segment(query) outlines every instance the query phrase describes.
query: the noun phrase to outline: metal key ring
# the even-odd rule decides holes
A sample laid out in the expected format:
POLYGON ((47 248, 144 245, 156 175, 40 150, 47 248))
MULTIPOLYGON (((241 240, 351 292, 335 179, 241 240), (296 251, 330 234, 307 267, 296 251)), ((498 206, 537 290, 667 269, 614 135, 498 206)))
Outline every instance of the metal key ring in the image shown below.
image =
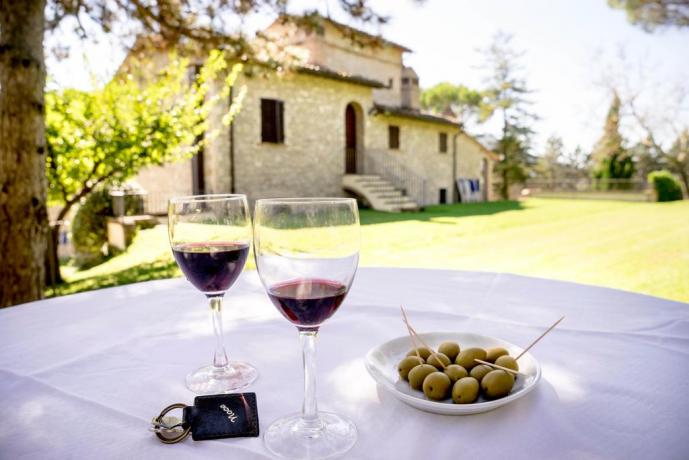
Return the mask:
MULTIPOLYGON (((182 433, 174 437, 169 438, 164 436, 160 431, 156 431, 156 435, 160 441, 166 444, 171 444, 179 442, 186 438, 189 434, 192 426, 187 426, 182 433)), ((161 423, 162 421, 161 419, 169 412, 175 409, 183 409, 189 406, 185 404, 181 403, 177 403, 169 406, 163 409, 156 419, 156 422, 161 423)))

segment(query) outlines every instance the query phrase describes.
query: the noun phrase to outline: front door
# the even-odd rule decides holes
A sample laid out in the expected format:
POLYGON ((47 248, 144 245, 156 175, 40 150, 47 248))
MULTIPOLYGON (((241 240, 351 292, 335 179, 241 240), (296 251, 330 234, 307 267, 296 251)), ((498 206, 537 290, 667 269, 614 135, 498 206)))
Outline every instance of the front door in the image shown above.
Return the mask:
POLYGON ((357 155, 356 142, 357 138, 356 131, 356 114, 353 107, 350 103, 346 108, 345 119, 345 133, 346 137, 345 150, 345 162, 346 166, 345 171, 346 174, 356 174, 357 170, 356 159, 357 155))

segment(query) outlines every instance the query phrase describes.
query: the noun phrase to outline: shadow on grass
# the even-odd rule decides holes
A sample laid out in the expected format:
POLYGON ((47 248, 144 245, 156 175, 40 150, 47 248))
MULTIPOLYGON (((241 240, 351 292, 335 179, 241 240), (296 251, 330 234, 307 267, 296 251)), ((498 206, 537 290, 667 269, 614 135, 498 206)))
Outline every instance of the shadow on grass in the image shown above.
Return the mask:
POLYGON ((120 271, 91 277, 62 284, 57 286, 55 290, 48 288, 45 293, 47 297, 53 297, 98 289, 123 285, 145 281, 171 278, 179 275, 177 265, 174 261, 164 260, 158 260, 153 262, 127 268, 120 271))
POLYGON ((495 202, 471 203, 428 206, 422 211, 416 212, 391 213, 364 209, 360 211, 360 215, 361 225, 367 225, 393 222, 410 221, 430 221, 435 218, 444 217, 462 217, 486 215, 490 215, 506 211, 523 210, 524 208, 521 202, 517 201, 499 201, 495 202))

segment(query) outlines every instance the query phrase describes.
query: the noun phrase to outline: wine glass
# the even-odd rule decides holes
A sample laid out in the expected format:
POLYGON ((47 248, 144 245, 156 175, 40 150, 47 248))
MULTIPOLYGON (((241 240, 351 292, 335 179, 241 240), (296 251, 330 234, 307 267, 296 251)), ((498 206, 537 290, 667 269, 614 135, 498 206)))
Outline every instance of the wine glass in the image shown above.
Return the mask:
POLYGON ((358 266, 360 239, 358 207, 355 200, 346 198, 297 198, 293 199, 257 199, 254 217, 254 250, 259 276, 272 302, 287 320, 297 327, 303 354, 304 376, 304 400, 301 413, 289 415, 273 423, 264 435, 264 443, 270 452, 281 458, 330 458, 345 453, 355 444, 357 437, 356 427, 352 422, 338 415, 317 411, 315 359, 317 335, 321 324, 333 315, 341 305, 351 285, 358 266))
POLYGON ((234 283, 245 265, 251 242, 251 225, 246 196, 235 194, 217 194, 179 197, 170 199, 168 213, 170 243, 175 260, 188 281, 208 298, 216 343, 212 365, 202 367, 186 377, 186 386, 195 394, 211 394, 231 392, 248 386, 258 377, 258 371, 248 363, 237 361, 229 361, 224 346, 222 322, 222 301, 226 292, 234 283))

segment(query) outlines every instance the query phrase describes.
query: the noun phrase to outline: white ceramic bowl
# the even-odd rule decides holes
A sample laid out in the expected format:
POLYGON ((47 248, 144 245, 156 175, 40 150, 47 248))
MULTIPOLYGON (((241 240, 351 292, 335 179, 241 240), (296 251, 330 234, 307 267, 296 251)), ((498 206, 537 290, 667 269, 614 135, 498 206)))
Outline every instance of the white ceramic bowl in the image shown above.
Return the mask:
MULTIPOLYGON (((376 382, 400 400, 418 409, 429 412, 446 415, 464 415, 480 413, 492 410, 507 404, 524 396, 534 389, 541 377, 541 369, 539 364, 531 354, 527 353, 519 359, 520 372, 526 376, 519 376, 510 394, 505 397, 494 400, 485 400, 481 396, 477 402, 470 404, 453 404, 450 398, 439 402, 428 400, 421 391, 413 390, 406 381, 401 380, 398 374, 397 365, 413 347, 408 336, 396 338, 376 347, 369 351, 366 357, 366 368, 376 382)), ((505 347, 514 358, 523 350, 519 347, 499 339, 468 333, 446 332, 419 333, 422 339, 430 346, 435 348, 445 341, 453 341, 460 344, 461 349, 472 347, 490 348, 495 347, 505 347)))

